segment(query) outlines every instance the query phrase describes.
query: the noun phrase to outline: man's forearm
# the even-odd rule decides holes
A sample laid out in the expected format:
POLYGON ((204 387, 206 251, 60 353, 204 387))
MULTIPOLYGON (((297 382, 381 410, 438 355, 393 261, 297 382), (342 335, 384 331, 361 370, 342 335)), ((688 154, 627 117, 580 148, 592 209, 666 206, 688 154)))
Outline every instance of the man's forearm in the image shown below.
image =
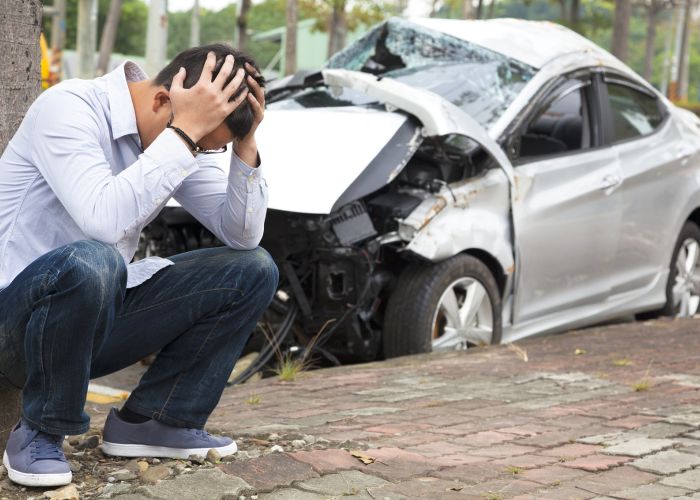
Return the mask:
POLYGON ((248 138, 237 142, 234 146, 234 150, 237 156, 246 164, 254 168, 258 168, 258 151, 256 142, 254 138, 248 138))

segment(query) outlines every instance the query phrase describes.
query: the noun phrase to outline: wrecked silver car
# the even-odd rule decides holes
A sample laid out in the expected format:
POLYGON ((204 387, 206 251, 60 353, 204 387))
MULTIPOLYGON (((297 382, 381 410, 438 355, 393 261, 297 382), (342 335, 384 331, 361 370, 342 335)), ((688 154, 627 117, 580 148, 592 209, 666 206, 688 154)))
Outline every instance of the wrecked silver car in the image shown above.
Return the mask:
MULTIPOLYGON (((280 80, 268 89, 268 111, 257 141, 263 154, 270 196, 263 246, 273 255, 281 270, 281 287, 264 323, 248 347, 261 355, 237 381, 262 368, 274 352, 314 352, 335 363, 511 341, 534 334, 588 325, 631 313, 689 316, 698 312, 700 297, 700 119, 676 107, 616 58, 573 32, 554 24, 505 19, 481 21, 391 19, 373 28, 365 36, 332 58, 321 71, 301 73, 280 80)), ((173 202, 145 232, 143 253, 168 254, 214 244, 214 238, 173 202)))

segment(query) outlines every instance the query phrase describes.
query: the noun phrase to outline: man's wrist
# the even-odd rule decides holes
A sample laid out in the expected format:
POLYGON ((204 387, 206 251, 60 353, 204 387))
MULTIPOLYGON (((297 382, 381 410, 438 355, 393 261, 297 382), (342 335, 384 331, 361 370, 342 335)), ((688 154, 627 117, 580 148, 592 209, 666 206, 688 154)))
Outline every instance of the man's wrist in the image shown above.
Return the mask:
POLYGON ((256 169, 258 165, 258 151, 256 142, 254 138, 248 138, 235 143, 234 148, 235 153, 244 163, 256 169))
POLYGON ((203 135, 197 132, 196 128, 189 125, 185 123, 180 123, 176 120, 173 120, 169 125, 177 128, 184 132, 193 142, 198 143, 202 139, 203 135))

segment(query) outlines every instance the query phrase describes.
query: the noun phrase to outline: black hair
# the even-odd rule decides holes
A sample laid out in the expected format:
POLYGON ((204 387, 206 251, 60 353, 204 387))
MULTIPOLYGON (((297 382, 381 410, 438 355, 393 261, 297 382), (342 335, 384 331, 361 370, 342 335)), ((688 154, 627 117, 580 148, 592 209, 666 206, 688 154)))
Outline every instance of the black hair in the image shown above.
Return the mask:
MULTIPOLYGON (((234 68, 231 74, 226 80, 226 85, 230 82, 239 68, 243 68, 248 73, 245 67, 245 63, 252 65, 257 71, 259 76, 251 74, 260 86, 264 88, 265 80, 254 60, 247 54, 223 43, 213 44, 190 48, 180 53, 164 68, 155 76, 154 83, 158 86, 162 85, 169 90, 173 78, 183 66, 186 71, 186 76, 183 84, 184 88, 189 88, 195 85, 199 79, 209 51, 216 55, 216 64, 213 72, 212 79, 216 78, 224 62, 226 56, 230 54, 234 57, 234 68)), ((240 139, 247 135, 252 127, 254 116, 249 102, 243 101, 224 121, 235 137, 240 139)), ((244 89, 248 88, 245 78, 238 91, 232 96, 232 100, 239 96, 244 89)))

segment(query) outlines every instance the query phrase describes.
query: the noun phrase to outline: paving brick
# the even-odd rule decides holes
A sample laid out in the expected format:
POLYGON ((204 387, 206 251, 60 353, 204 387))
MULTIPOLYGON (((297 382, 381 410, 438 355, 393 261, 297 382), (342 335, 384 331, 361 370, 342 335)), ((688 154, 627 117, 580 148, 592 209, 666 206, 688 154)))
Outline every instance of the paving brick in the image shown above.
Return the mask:
POLYGON ((318 474, 323 474, 339 470, 360 469, 362 464, 359 460, 351 455, 348 451, 341 449, 326 449, 324 450, 302 451, 289 454, 291 457, 301 462, 310 465, 318 474))
POLYGON ((507 475, 505 467, 495 465, 489 462, 485 462, 475 463, 467 465, 450 467, 445 467, 431 473, 430 475, 440 478, 449 479, 455 479, 467 484, 474 484, 483 482, 500 476, 507 475))
POLYGON ((459 492, 469 498, 508 498, 543 488, 540 483, 518 479, 499 479, 489 481, 475 485, 469 486, 459 492))
POLYGON ((405 498, 418 499, 464 500, 465 496, 461 492, 467 485, 457 480, 448 480, 431 477, 418 477, 396 484, 389 484, 378 487, 371 487, 367 489, 374 499, 383 499, 391 493, 401 495, 405 498))
POLYGON ((608 456, 596 454, 565 462, 561 465, 568 467, 580 469, 591 472, 602 471, 621 465, 632 460, 630 457, 618 456, 608 456))
POLYGON ((227 474, 241 478, 259 491, 269 491, 278 486, 287 486, 294 481, 307 479, 318 476, 311 466, 296 460, 286 453, 273 453, 254 459, 231 462, 219 467, 227 474))
POLYGON ((493 465, 499 465, 517 467, 524 469, 530 469, 553 464, 559 462, 558 458, 554 457, 544 456, 532 454, 523 455, 514 457, 509 457, 492 461, 493 465))
POLYGON ((661 418, 652 416, 642 415, 631 415, 604 422, 603 425, 614 427, 620 427, 628 429, 636 429, 645 425, 658 421, 661 418))
POLYGON ((367 455, 375 459, 374 463, 367 465, 363 471, 383 478, 390 481, 402 480, 419 475, 426 475, 440 466, 437 463, 429 460, 422 455, 397 448, 379 448, 365 451, 367 455))
POLYGON ((251 485, 240 478, 225 474, 220 470, 215 468, 198 470, 190 474, 179 476, 171 480, 161 481, 155 486, 142 486, 135 489, 134 493, 139 494, 141 498, 149 498, 161 500, 170 500, 176 498, 196 498, 200 500, 218 500, 222 498, 236 498, 244 492, 252 491, 251 485))
POLYGON ((692 468, 700 464, 700 457, 672 450, 666 450, 636 460, 630 463, 630 465, 644 471, 666 475, 681 472, 692 468))
POLYGON ((661 483, 669 486, 673 486, 687 489, 693 491, 700 491, 700 468, 691 470, 667 477, 661 480, 661 483))
POLYGON ((518 474, 518 477, 527 480, 532 481, 546 485, 550 485, 559 484, 570 481, 588 474, 584 471, 579 469, 566 468, 557 465, 553 465, 524 471, 518 474))
POLYGON ((559 431, 559 429, 550 425, 530 424, 523 424, 525 425, 499 428, 497 430, 502 433, 513 434, 519 436, 529 437, 548 432, 559 431))
POLYGON ((664 439, 640 438, 634 438, 629 441, 608 447, 601 452, 605 454, 633 456, 641 456, 672 447, 674 443, 672 440, 664 439))
POLYGON ((375 476, 358 471, 341 471, 337 473, 327 474, 320 477, 313 478, 295 483, 295 488, 317 494, 339 496, 352 496, 370 487, 384 486, 388 482, 375 476))
POLYGON ((459 453, 464 453, 470 450, 470 447, 460 443, 443 441, 439 441, 437 442, 427 443, 413 447, 407 447, 406 450, 420 454, 426 457, 436 457, 459 453))
POLYGON ((493 431, 486 431, 468 435, 454 439, 454 442, 476 447, 488 446, 503 443, 517 439, 517 436, 505 433, 493 431))
POLYGON ((572 482, 571 486, 599 495, 606 495, 612 492, 656 482, 660 478, 657 475, 645 472, 626 466, 622 466, 596 474, 590 474, 572 482))
POLYGON ((434 428, 432 425, 412 422, 410 423, 398 423, 378 425, 365 428, 364 430, 368 432, 397 435, 414 432, 418 430, 434 428))
POLYGON ((601 450, 601 446, 582 444, 568 444, 550 449, 537 451, 540 455, 549 456, 570 460, 581 457, 593 454, 601 450))
POLYGON ((665 500, 674 496, 678 496, 688 492, 688 490, 667 486, 660 484, 652 484, 648 485, 644 485, 611 493, 616 498, 621 498, 633 500, 665 500))
POLYGON ((482 448, 474 452, 480 455, 495 458, 501 458, 518 456, 534 452, 536 448, 527 446, 523 446, 512 444, 504 444, 502 445, 498 445, 482 448))
POLYGON ((635 430, 635 433, 651 438, 672 438, 679 436, 693 429, 691 427, 679 424, 671 424, 664 422, 658 422, 646 425, 645 425, 635 430))

